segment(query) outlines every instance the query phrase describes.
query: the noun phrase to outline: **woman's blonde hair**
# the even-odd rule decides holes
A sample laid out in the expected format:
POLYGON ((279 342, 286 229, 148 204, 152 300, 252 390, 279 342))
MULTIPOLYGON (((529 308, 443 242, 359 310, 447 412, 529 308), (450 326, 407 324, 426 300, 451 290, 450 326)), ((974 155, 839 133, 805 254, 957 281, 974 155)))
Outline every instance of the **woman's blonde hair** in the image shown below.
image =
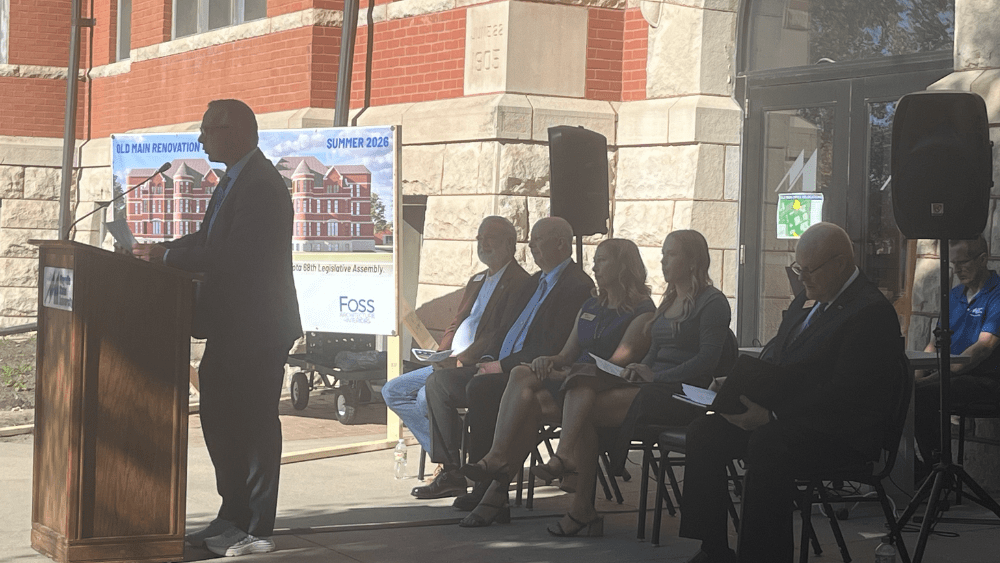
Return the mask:
MULTIPOLYGON (((692 291, 691 295, 684 298, 681 315, 675 319, 675 323, 679 323, 688 318, 694 310, 694 301, 706 287, 713 285, 713 282, 709 275, 710 257, 707 242, 702 234, 694 230, 677 230, 668 234, 664 242, 672 239, 678 242, 685 260, 692 267, 690 272, 692 291)), ((676 301, 678 293, 673 284, 668 284, 666 291, 650 325, 666 311, 676 301)))
POLYGON ((640 302, 651 295, 651 289, 646 283, 647 271, 643 262, 637 245, 629 239, 608 239, 598 244, 597 251, 602 249, 611 257, 610 266, 611 270, 606 278, 610 280, 600 287, 595 287, 592 291, 592 295, 598 298, 599 305, 604 306, 608 303, 610 292, 619 296, 619 309, 631 313, 640 302))

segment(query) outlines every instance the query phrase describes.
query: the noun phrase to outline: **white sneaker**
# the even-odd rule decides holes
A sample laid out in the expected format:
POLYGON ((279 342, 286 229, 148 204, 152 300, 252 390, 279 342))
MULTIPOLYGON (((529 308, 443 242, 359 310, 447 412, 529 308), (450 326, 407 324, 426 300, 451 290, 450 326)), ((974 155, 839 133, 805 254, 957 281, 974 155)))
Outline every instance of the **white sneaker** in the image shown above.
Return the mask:
POLYGON ((235 544, 229 547, 225 552, 225 556, 229 557, 238 556, 255 553, 268 553, 275 550, 275 543, 269 538, 263 538, 250 535, 247 536, 235 544))
POLYGON ((205 540, 205 547, 210 551, 218 555, 225 555, 228 549, 248 537, 247 533, 234 526, 221 534, 205 540))
POLYGON ((220 518, 216 518, 206 527, 185 537, 186 541, 193 546, 198 547, 202 547, 207 539, 222 534, 231 528, 235 528, 235 524, 229 521, 220 518))

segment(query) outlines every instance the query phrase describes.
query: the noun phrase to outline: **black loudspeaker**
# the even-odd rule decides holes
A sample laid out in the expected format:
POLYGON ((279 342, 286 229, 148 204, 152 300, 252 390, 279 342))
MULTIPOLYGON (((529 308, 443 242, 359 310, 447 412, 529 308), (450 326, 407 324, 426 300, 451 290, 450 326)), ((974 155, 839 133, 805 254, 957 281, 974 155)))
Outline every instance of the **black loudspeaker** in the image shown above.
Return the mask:
POLYGON ((987 113, 984 100, 978 94, 955 91, 925 91, 905 95, 899 100, 893 121, 891 154, 892 196, 894 218, 900 230, 906 238, 947 239, 969 239, 981 234, 985 228, 989 213, 989 197, 992 184, 992 144, 989 138, 987 113))
POLYGON ((572 225, 575 236, 583 236, 608 232, 609 205, 607 140, 605 136, 581 127, 558 126, 548 128, 550 164, 550 215, 564 218, 572 225))

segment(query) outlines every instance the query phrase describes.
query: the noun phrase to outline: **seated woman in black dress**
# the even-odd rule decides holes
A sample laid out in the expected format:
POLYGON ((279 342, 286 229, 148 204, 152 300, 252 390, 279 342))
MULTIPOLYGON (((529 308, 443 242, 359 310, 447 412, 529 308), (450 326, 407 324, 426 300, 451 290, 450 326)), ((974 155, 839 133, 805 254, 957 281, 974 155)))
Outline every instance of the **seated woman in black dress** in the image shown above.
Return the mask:
POLYGON ((535 475, 545 479, 562 478, 561 489, 575 493, 570 510, 561 521, 547 528, 555 536, 602 535, 603 521, 594 508, 594 481, 599 451, 598 429, 620 427, 612 451, 612 466, 620 471, 637 424, 686 425, 705 410, 671 398, 674 393, 682 393, 682 382, 708 388, 714 376, 736 359, 736 344, 729 327, 731 316, 729 303, 724 294, 713 286, 709 274, 710 256, 705 238, 695 230, 679 230, 669 234, 663 243, 661 266, 668 289, 648 329, 652 339, 649 350, 642 362, 628 365, 621 378, 577 379, 567 386, 563 412, 561 436, 557 452, 547 463, 536 468, 535 475))
POLYGON ((511 479, 537 441, 539 426, 544 423, 558 423, 560 419, 560 388, 571 374, 588 369, 596 374, 594 355, 620 365, 626 365, 641 358, 650 344, 645 330, 655 310, 646 281, 646 270, 637 247, 633 242, 623 239, 609 239, 598 245, 594 258, 594 276, 597 286, 594 297, 585 302, 577 316, 577 323, 559 355, 536 358, 530 365, 519 366, 512 371, 502 399, 492 448, 477 464, 464 466, 462 470, 470 479, 482 482, 493 481, 479 505, 460 525, 467 527, 487 526, 496 518, 501 522, 509 520, 508 487, 511 479))

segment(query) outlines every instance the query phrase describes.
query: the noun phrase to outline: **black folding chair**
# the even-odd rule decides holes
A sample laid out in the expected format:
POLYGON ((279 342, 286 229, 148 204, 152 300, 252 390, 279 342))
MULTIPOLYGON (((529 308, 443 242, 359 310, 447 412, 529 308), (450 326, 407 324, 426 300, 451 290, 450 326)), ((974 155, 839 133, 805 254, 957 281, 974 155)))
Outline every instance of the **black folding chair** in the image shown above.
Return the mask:
MULTIPOLYGON (((889 476, 895 463, 912 394, 913 381, 909 371, 907 358, 903 354, 900 360, 896 395, 890 398, 894 405, 886 424, 886 430, 882 446, 883 458, 881 469, 873 462, 840 468, 834 468, 810 475, 800 476, 797 483, 803 489, 800 504, 802 520, 802 539, 800 545, 800 563, 806 563, 808 559, 807 538, 816 538, 811 521, 811 506, 818 502, 823 504, 842 555, 844 563, 850 563, 851 559, 834 511, 830 507, 830 502, 880 502, 893 541, 903 563, 911 563, 901 533, 895 529, 896 519, 893 508, 882 484, 883 480, 889 476), (831 497, 826 483, 856 482, 873 487, 877 495, 875 499, 858 494, 850 494, 831 497)), ((818 549, 818 544, 814 543, 817 555, 822 551, 818 549)))

